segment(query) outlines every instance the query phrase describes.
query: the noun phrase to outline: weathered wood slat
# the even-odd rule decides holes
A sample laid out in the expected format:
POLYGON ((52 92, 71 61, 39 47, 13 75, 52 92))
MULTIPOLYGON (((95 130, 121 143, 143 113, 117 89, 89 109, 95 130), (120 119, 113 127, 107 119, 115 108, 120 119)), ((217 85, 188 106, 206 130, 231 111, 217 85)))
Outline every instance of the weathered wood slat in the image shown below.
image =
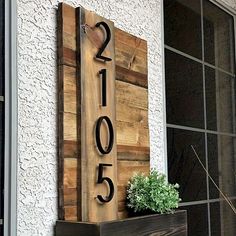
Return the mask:
POLYGON ((128 82, 132 84, 146 88, 148 87, 147 76, 146 74, 142 74, 137 72, 132 71, 123 67, 116 65, 116 79, 124 82, 128 82))
POLYGON ((64 205, 67 206, 77 206, 77 188, 64 188, 64 205))
POLYGON ((68 221, 75 221, 79 220, 77 218, 77 214, 78 210, 76 205, 74 206, 64 206, 64 218, 68 221))
MULTIPOLYGON (((78 63, 80 67, 80 72, 77 79, 80 81, 81 89, 79 96, 81 99, 81 160, 81 183, 82 193, 81 198, 82 212, 82 221, 95 222, 99 222, 117 219, 117 161, 116 138, 115 136, 111 152, 108 154, 101 156, 95 145, 94 128, 99 117, 106 116, 111 120, 114 132, 116 132, 115 75, 114 23, 90 11, 78 7, 77 12, 77 47, 81 51, 77 51, 78 55, 78 63), (109 192, 107 183, 97 184, 98 174, 98 167, 100 163, 112 164, 112 166, 104 168, 103 176, 109 177, 112 181, 114 185, 114 195, 110 202, 103 204, 97 199, 97 195, 107 196, 109 192), (102 62, 95 59, 99 46, 99 41, 103 42, 106 35, 102 29, 95 27, 98 22, 106 22, 110 29, 111 33, 111 38, 103 54, 113 60, 102 62), (106 69, 107 76, 106 85, 107 104, 105 107, 101 106, 101 79, 98 72, 102 69, 106 69), (100 39, 100 35, 102 35, 102 41, 100 39)), ((107 132, 100 132, 100 136, 103 136, 103 141, 108 140, 108 136, 107 132)))
POLYGON ((59 66, 58 81, 58 96, 59 100, 58 109, 58 133, 59 139, 58 144, 59 148, 58 175, 59 197, 59 219, 72 220, 79 220, 79 216, 80 210, 78 202, 80 201, 79 187, 77 179, 78 177, 78 152, 79 154, 77 135, 78 137, 77 120, 77 104, 76 97, 77 93, 76 84, 76 68, 75 70, 76 63, 75 59, 76 51, 76 40, 75 17, 75 9, 65 4, 59 4, 58 15, 58 62, 59 66))
POLYGON ((64 141, 64 158, 77 158, 79 151, 77 145, 77 141, 65 140, 64 141))
POLYGON ((141 172, 148 175, 150 167, 149 160, 147 161, 128 161, 118 160, 118 167, 117 165, 118 173, 118 211, 121 216, 127 216, 126 209, 126 194, 127 184, 130 178, 131 177, 136 173, 141 172), (123 214, 120 213, 124 212, 123 213, 123 214))
POLYGON ((147 78, 147 42, 139 38, 129 34, 117 28, 115 32, 116 60, 116 78, 119 80, 147 88, 148 87, 147 78))

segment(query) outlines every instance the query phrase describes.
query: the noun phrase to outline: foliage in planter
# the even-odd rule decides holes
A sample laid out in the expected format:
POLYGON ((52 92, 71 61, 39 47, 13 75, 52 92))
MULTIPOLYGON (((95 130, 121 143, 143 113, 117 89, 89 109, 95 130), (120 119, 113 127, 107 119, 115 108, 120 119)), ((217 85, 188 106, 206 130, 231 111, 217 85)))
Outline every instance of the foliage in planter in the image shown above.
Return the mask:
POLYGON ((161 174, 154 170, 147 176, 143 174, 135 174, 128 183, 127 192, 127 205, 132 211, 137 212, 144 212, 149 211, 147 212, 168 213, 173 212, 173 209, 178 208, 178 204, 181 200, 179 197, 179 193, 177 189, 179 188, 179 184, 171 184, 167 182, 165 175, 161 174))

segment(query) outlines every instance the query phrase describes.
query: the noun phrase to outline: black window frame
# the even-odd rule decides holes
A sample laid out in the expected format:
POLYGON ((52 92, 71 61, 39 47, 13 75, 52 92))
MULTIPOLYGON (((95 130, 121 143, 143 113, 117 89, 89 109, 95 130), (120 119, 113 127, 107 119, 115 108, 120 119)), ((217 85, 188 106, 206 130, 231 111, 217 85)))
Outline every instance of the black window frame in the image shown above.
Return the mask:
MULTIPOLYGON (((186 131, 198 132, 202 132, 205 136, 206 143, 207 141, 207 134, 209 130, 207 130, 206 126, 202 129, 198 127, 192 127, 188 126, 169 123, 167 122, 168 116, 166 113, 166 130, 169 129, 174 129, 186 131)), ((234 27, 234 34, 233 32, 234 40, 234 59, 236 62, 236 36, 235 38, 236 32, 236 13, 224 4, 223 5, 213 0, 209 0, 209 1, 220 9, 231 15, 233 17, 234 27)), ((208 63, 204 62, 204 56, 203 59, 200 59, 180 50, 177 49, 164 43, 164 49, 178 54, 179 55, 197 62, 203 61, 203 67, 207 66, 208 63)), ((184 207, 191 206, 197 206, 198 203, 200 206, 204 204, 208 204, 208 214, 211 210, 211 208, 210 208, 213 203, 217 203, 217 201, 209 199, 209 195, 206 201, 200 201, 196 202, 192 205, 191 202, 184 202, 179 205, 184 207)), ((221 132, 219 131, 215 132, 210 130, 209 134, 214 133, 212 134, 221 135, 225 135, 225 134, 230 136, 232 134, 229 132, 221 132)), ((236 73, 234 70, 234 74, 231 70, 228 74, 234 76, 234 79, 236 79, 236 73)), ((202 15, 203 11, 203 0, 200 0, 201 4, 201 13, 202 15)), ((226 72, 224 69, 218 67, 219 71, 226 72)), ((231 132, 233 132, 233 136, 236 137, 236 133, 235 130, 231 132)), ((210 226, 208 230, 209 235, 211 235, 211 231, 210 226)), ((203 26, 203 16, 201 15, 202 20, 201 18, 202 24, 202 28, 203 26)), ((168 94, 166 92, 165 94, 165 98, 167 98, 168 94)), ((207 178, 207 183, 209 186, 209 181, 207 178)), ((206 122, 206 116, 203 121, 206 122)), ((202 47, 203 52, 204 54, 204 47, 202 47)), ((163 6, 163 11, 165 10, 164 7, 164 3, 163 6)), ((203 69, 203 74, 205 71, 205 69, 203 69)), ((166 137, 166 141, 168 142, 168 140, 166 137)), ((170 176, 170 173, 168 173, 168 176, 170 176)), ((209 191, 209 187, 208 185, 208 190, 206 191, 209 191)), ((208 218, 208 221, 212 219, 208 218)), ((208 223, 208 227, 209 225, 211 223, 208 223)), ((234 198, 231 199, 234 200, 234 198)), ((217 67, 216 65, 215 68, 217 67)), ((166 136, 167 138, 167 133, 166 136)))
POLYGON ((4 0, 0 0, 0 236, 4 235, 3 234, 4 211, 4 159, 4 118, 5 114, 4 109, 4 90, 5 84, 4 82, 5 78, 4 73, 5 75, 5 2, 4 0))

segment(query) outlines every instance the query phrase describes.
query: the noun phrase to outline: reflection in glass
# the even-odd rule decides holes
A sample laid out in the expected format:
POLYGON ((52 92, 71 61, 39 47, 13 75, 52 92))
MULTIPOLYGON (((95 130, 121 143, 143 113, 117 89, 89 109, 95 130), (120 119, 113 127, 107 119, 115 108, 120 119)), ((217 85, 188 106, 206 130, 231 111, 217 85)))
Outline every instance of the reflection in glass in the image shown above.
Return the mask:
POLYGON ((181 51, 191 55, 200 59, 202 58, 201 32, 200 0, 188 1, 190 0, 164 0, 164 17, 165 39, 165 44, 169 46, 173 47, 181 51))
MULTIPOLYGON (((4 115, 3 102, 0 101, 0 219, 3 219, 4 204, 3 199, 3 195, 4 173, 4 146, 3 147, 4 143, 3 136, 4 138, 3 127, 4 115)), ((5 38, 4 29, 4 16, 5 18, 4 9, 5 11, 4 5, 4 1, 0 0, 0 96, 4 96, 3 90, 4 88, 4 62, 5 58, 4 51, 4 36, 5 38)), ((0 226, 0 235, 3 235, 3 229, 1 225, 0 226)))
POLYGON ((168 171, 169 181, 172 183, 178 183, 180 186, 180 197, 184 202, 189 201, 206 200, 206 176, 205 172, 197 159, 194 154, 190 146, 193 145, 199 155, 201 159, 202 163, 206 164, 205 155, 205 143, 204 134, 196 132, 182 130, 170 128, 167 129, 168 141, 168 171))
POLYGON ((5 38, 4 31, 4 1, 0 0, 0 96, 3 96, 4 80, 4 59, 5 55, 4 50, 4 36, 5 38))
MULTIPOLYGON (((4 118, 3 107, 3 103, 0 102, 0 190, 4 189, 3 188, 4 180, 3 176, 4 170, 4 139, 3 141, 4 133, 4 126, 3 128, 4 122, 3 124, 4 118)), ((0 219, 3 219, 3 196, 4 195, 0 194, 0 219)))
POLYGON ((191 236, 204 236, 208 235, 208 219, 207 204, 203 204, 199 205, 186 206, 179 208, 182 210, 187 210, 187 215, 188 231, 188 235, 191 236))
MULTIPOLYGON (((234 213, 226 201, 222 201, 213 203, 210 204, 211 224, 211 229, 212 235, 216 236, 220 235, 231 236, 235 236, 236 234, 236 218, 234 213)), ((234 201, 232 201, 233 205, 236 206, 236 202, 234 201)))
POLYGON ((216 130, 229 133, 234 133, 235 129, 235 110, 234 106, 235 102, 234 86, 235 83, 234 78, 222 72, 213 69, 205 66, 206 96, 206 100, 207 122, 207 129, 212 130, 216 130))
POLYGON ((204 128, 204 113, 203 94, 202 71, 202 65, 196 62, 172 52, 166 49, 165 54, 165 68, 166 90, 166 95, 167 123, 200 128, 204 128))
MULTIPOLYGON (((207 135, 208 149, 208 163, 209 173, 221 190, 228 196, 236 196, 236 165, 235 167, 236 161, 236 138, 223 135, 219 135, 209 134, 207 135)), ((220 198, 222 197, 219 192, 209 179, 210 198, 220 198)))
POLYGON ((234 54, 234 26, 233 17, 222 10, 218 7, 206 0, 204 0, 203 3, 204 27, 205 60, 207 62, 225 70, 229 72, 234 72, 235 61, 234 54))

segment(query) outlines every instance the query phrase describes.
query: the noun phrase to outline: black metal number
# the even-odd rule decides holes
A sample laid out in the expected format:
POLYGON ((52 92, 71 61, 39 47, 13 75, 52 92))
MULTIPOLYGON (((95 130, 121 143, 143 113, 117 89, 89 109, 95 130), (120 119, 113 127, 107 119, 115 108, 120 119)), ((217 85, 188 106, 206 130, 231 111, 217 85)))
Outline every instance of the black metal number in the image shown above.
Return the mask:
POLYGON ((108 185, 109 185, 110 191, 108 196, 104 198, 100 195, 97 195, 97 197, 101 203, 102 202, 105 203, 111 201, 114 195, 114 185, 112 181, 109 177, 103 177, 103 171, 104 167, 112 166, 112 164, 107 164, 101 163, 103 164, 99 164, 98 180, 97 181, 98 184, 101 184, 105 181, 107 181, 108 185))
POLYGON ((96 135, 96 141, 97 147, 101 154, 107 154, 111 152, 113 146, 114 138, 114 133, 112 123, 108 116, 102 116, 97 120, 96 127, 96 131, 95 129, 96 135), (109 141, 108 146, 106 150, 102 147, 100 136, 100 131, 101 125, 103 121, 104 120, 105 120, 108 126, 109 134, 109 141))
POLYGON ((106 106, 107 105, 106 90, 106 77, 107 79, 106 69, 103 69, 99 71, 99 74, 103 75, 101 76, 102 82, 102 106, 106 106))
POLYGON ((112 59, 104 56, 102 54, 107 46, 111 38, 111 32, 109 26, 106 24, 108 23, 106 23, 102 21, 103 22, 99 22, 94 26, 98 27, 103 26, 106 32, 106 38, 104 42, 103 43, 103 44, 96 55, 96 58, 100 59, 104 61, 112 61, 112 59))

